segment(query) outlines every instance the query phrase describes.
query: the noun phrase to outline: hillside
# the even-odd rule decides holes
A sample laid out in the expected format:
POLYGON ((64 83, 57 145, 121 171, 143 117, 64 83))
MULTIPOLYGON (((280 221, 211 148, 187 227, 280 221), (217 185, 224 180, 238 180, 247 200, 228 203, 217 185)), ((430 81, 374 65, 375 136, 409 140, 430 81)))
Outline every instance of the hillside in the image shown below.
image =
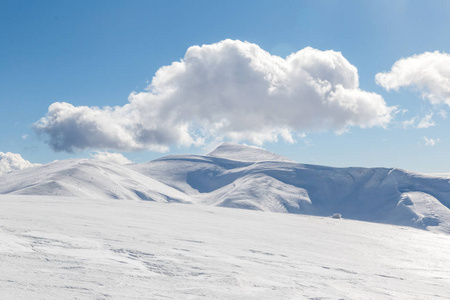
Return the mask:
POLYGON ((189 195, 194 202, 209 205, 252 209, 265 211, 310 214, 324 216, 340 213, 344 218, 409 226, 440 231, 450 232, 450 184, 449 179, 424 175, 393 168, 335 168, 322 166, 301 164, 280 158, 270 160, 274 155, 260 148, 255 156, 253 147, 248 147, 249 153, 241 155, 252 157, 263 157, 256 161, 230 159, 236 152, 243 153, 246 146, 225 144, 206 156, 186 155, 167 156, 144 164, 131 165, 130 168, 156 179, 189 195))
POLYGON ((423 229, 450 232, 450 182, 447 178, 418 174, 394 168, 335 168, 322 166, 301 164, 257 147, 225 143, 205 156, 195 155, 171 155, 147 163, 121 166, 109 163, 90 160, 68 160, 3 175, 0 182, 0 194, 52 195, 106 199, 139 199, 165 202, 170 201, 191 203, 203 205, 240 208, 273 212, 328 216, 339 213, 344 218, 366 221, 411 226, 423 229))
POLYGON ((154 179, 136 172, 124 166, 95 160, 79 159, 59 161, 49 164, 19 171, 1 176, 0 187, 0 194, 39 195, 93 198, 94 199, 136 199, 157 201, 164 202, 170 201, 183 202, 189 202, 189 199, 182 193, 154 179))

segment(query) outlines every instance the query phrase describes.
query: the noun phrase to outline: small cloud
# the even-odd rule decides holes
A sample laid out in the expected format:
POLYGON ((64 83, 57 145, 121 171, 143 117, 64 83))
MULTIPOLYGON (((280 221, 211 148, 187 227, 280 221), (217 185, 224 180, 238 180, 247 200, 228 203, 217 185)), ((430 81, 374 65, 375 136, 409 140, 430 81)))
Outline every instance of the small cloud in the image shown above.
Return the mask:
POLYGON ((437 113, 442 117, 440 118, 446 119, 447 117, 447 112, 443 110, 441 110, 437 113))
POLYGON ((11 172, 37 166, 40 164, 34 164, 22 158, 23 157, 19 154, 8 152, 6 153, 0 152, 0 175, 6 174, 11 172))
POLYGON ((425 146, 431 146, 431 147, 436 145, 436 144, 440 142, 440 139, 438 138, 434 139, 430 138, 428 138, 424 136, 425 144, 425 146))
POLYGON ((431 113, 427 115, 418 123, 417 128, 427 128, 435 126, 435 122, 432 119, 433 113, 431 113))
POLYGON ((409 112, 408 111, 408 109, 398 109, 393 112, 396 114, 401 114, 402 116, 406 114, 405 113, 409 112))
POLYGON ((22 137, 23 140, 25 140, 29 137, 28 134, 23 134, 22 137))
POLYGON ((114 153, 98 151, 94 154, 91 154, 91 157, 97 160, 102 161, 109 162, 122 165, 127 164, 131 164, 132 162, 127 158, 120 153, 114 153))
POLYGON ((413 117, 412 119, 404 121, 403 124, 403 128, 407 129, 406 128, 414 127, 417 119, 417 117, 413 117))

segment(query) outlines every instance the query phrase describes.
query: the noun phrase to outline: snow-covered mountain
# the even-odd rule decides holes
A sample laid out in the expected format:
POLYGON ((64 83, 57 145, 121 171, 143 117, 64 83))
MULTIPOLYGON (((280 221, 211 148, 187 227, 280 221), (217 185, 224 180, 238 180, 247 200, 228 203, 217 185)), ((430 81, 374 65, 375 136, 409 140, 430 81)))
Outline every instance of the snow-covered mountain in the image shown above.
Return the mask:
POLYGON ((441 230, 450 232, 450 181, 445 178, 423 175, 392 168, 336 168, 321 166, 300 164, 281 157, 262 149, 240 145, 224 144, 205 156, 187 155, 177 155, 165 157, 143 164, 129 166, 138 172, 145 174, 187 194, 194 202, 208 205, 254 209, 266 211, 309 214, 326 216, 338 213, 345 218, 441 230), (237 152, 246 158, 238 161, 237 152))
POLYGON ((193 155, 177 155, 164 157, 144 164, 122 165, 86 159, 61 161, 14 172, 0 176, 0 197, 0 293, 2 299, 313 299, 439 299, 450 298, 450 275, 449 270, 450 235, 433 233, 408 227, 355 221, 350 219, 405 225, 450 233, 449 202, 450 186, 449 179, 416 174, 396 169, 376 168, 336 168, 300 164, 255 147, 225 144, 205 156, 193 155), (347 221, 328 218, 335 213, 340 213, 347 221), (191 203, 196 205, 168 204, 163 202, 191 203), (248 208, 246 210, 226 209, 222 207, 248 208), (293 214, 263 213, 259 211, 289 213, 293 214), (137 201, 119 201, 115 199, 132 199, 137 201))
POLYGON ((181 202, 191 202, 185 194, 154 179, 132 170, 125 166, 96 160, 82 159, 72 159, 52 163, 7 174, 0 177, 0 194, 39 195, 77 197, 99 199, 135 199, 150 200, 162 202, 172 201, 181 202))
POLYGON ((412 173, 398 169, 380 168, 335 168, 322 166, 301 164, 257 147, 224 143, 205 156, 193 155, 171 155, 147 163, 121 166, 108 163, 89 160, 68 160, 3 175, 0 181, 0 194, 56 195, 95 198, 140 199, 148 200, 185 202, 206 205, 242 208, 275 212, 295 213, 328 216, 339 212, 343 218, 410 226, 426 229, 450 232, 450 181, 446 178, 412 173))

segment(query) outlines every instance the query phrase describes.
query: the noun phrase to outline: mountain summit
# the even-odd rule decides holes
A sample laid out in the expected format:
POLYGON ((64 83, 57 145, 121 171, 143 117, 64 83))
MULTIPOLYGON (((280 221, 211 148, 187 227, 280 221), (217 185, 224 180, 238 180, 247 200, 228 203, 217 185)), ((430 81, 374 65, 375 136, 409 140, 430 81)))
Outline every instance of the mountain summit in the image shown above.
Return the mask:
POLYGON ((231 160, 235 160, 248 162, 269 161, 296 162, 287 158, 271 152, 263 148, 255 146, 251 146, 243 144, 238 144, 226 142, 220 145, 211 152, 206 155, 209 156, 223 158, 231 160))

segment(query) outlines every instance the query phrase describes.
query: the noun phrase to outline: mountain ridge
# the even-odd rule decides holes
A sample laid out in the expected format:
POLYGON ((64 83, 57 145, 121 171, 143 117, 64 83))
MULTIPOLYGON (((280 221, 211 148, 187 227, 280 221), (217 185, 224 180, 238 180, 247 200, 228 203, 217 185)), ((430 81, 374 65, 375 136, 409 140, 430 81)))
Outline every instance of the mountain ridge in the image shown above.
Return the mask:
POLYGON ((227 143, 219 146, 207 155, 171 155, 141 164, 119 165, 91 160, 68 160, 3 175, 0 184, 0 194, 57 195, 76 197, 148 200, 163 202, 177 202, 258 210, 271 212, 305 214, 323 216, 338 214, 345 218, 366 221, 409 226, 436 231, 450 232, 450 180, 443 178, 424 175, 395 168, 337 168, 297 163, 261 148, 227 143))

